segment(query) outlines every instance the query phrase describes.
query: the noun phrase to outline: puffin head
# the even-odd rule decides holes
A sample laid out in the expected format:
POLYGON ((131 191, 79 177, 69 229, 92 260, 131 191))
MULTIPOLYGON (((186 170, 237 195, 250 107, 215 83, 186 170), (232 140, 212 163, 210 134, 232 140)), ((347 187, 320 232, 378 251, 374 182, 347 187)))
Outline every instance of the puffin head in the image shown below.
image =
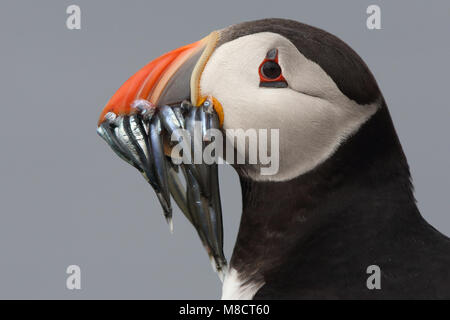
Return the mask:
MULTIPOLYGON (((124 83, 107 104, 100 116, 99 126, 111 117, 132 115, 144 110, 155 110, 164 105, 175 105, 187 99, 195 106, 200 106, 207 100, 211 102, 218 116, 220 127, 225 131, 229 129, 277 129, 279 133, 279 164, 272 174, 261 174, 261 164, 234 164, 240 176, 256 181, 282 182, 291 180, 313 170, 332 156, 340 146, 354 134, 383 104, 383 99, 375 80, 365 63, 351 48, 338 38, 322 30, 295 21, 280 19, 267 19, 238 24, 212 33, 203 39, 170 52, 152 61, 124 83)), ((246 154, 247 145, 235 145, 236 152, 246 154)))
MULTIPOLYGON (((99 124, 103 121, 106 114, 111 111, 119 115, 134 113, 133 107, 143 99, 153 105, 174 104, 187 99, 197 106, 207 99, 211 99, 223 129, 279 129, 279 166, 274 174, 261 174, 260 165, 234 165, 239 173, 257 180, 268 180, 281 181, 291 179, 311 170, 331 156, 338 146, 350 136, 375 113, 381 104, 381 94, 374 78, 362 59, 344 42, 327 32, 295 21, 282 19, 266 19, 238 24, 212 33, 201 40, 174 50, 152 61, 129 79, 110 100, 101 114, 99 124)), ((237 150, 239 154, 247 150, 237 150)))
POLYGON ((282 181, 291 179, 311 170, 331 156, 338 146, 357 130, 381 106, 381 95, 375 80, 366 65, 354 51, 338 38, 322 30, 295 21, 279 19, 267 19, 235 25, 219 31, 219 40, 206 64, 200 77, 199 88, 202 95, 214 97, 221 104, 224 129, 279 129, 279 170, 271 175, 261 174, 260 165, 235 166, 240 174, 248 176, 255 180, 265 180, 282 181))

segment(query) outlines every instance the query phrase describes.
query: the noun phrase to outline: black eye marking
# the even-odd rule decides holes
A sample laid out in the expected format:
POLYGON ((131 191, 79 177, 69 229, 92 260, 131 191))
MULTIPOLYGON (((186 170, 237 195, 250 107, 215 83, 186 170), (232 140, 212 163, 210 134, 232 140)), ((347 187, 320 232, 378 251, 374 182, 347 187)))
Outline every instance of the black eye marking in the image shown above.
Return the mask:
POLYGON ((266 59, 270 60, 274 60, 277 59, 278 54, 278 50, 275 48, 272 49, 267 52, 266 59))
POLYGON ((275 48, 268 51, 264 60, 260 65, 258 70, 260 78, 260 87, 285 88, 288 86, 286 81, 282 74, 281 66, 278 63, 278 50, 275 48))

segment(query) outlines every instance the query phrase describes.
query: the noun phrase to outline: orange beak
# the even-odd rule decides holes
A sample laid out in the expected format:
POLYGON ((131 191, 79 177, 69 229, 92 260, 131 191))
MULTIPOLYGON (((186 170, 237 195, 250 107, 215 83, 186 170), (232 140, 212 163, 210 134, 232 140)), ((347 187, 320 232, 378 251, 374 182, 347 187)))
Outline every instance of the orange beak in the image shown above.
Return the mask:
MULTIPOLYGON (((190 100, 194 106, 198 106, 207 98, 201 96, 199 85, 201 74, 216 45, 218 37, 218 33, 214 32, 201 40, 179 48, 167 53, 152 61, 145 66, 128 79, 111 98, 104 108, 99 119, 98 126, 105 120, 105 116, 108 112, 112 112, 118 115, 128 115, 134 113, 133 103, 137 100, 145 100, 154 106, 168 105, 182 102, 184 100, 190 100)), ((219 114, 219 119, 223 122, 223 112, 219 102, 215 99, 211 97, 214 107, 219 114)))

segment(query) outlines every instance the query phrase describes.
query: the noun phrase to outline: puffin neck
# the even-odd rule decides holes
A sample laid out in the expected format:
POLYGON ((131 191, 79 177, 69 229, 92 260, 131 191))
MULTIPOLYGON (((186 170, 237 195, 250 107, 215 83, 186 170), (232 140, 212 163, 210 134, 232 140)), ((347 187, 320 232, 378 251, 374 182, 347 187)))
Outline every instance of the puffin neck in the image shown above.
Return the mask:
MULTIPOLYGON (((358 235, 376 235, 397 224, 401 224, 404 219, 403 215, 414 215, 411 220, 420 221, 420 217, 415 204, 408 165, 384 101, 382 107, 350 138, 327 160, 315 169, 291 180, 282 182, 267 182, 255 181, 240 175, 243 204, 243 210, 239 231, 230 265, 247 281, 260 281, 275 273, 286 264, 296 263, 292 259, 301 259, 302 252, 310 241, 319 241, 320 235, 326 233, 328 242, 330 236, 336 235, 335 241, 343 243, 348 240, 339 238, 343 233, 351 233, 356 230, 350 241, 358 241, 358 235)), ((362 250, 357 246, 346 246, 355 250, 362 250)))

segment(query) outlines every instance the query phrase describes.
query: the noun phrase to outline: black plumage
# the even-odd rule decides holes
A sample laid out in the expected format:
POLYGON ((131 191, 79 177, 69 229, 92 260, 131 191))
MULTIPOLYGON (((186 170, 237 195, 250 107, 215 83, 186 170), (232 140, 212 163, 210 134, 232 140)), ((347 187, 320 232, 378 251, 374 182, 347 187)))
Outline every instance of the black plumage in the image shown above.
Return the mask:
POLYGON ((258 182, 245 177, 245 166, 236 166, 241 178, 243 209, 239 233, 230 264, 249 282, 265 281, 254 299, 343 298, 450 298, 450 240, 432 227, 423 219, 416 205, 408 165, 385 102, 369 69, 354 51, 339 39, 321 30, 292 21, 276 19, 268 19, 234 26, 224 31, 221 44, 244 35, 265 31, 278 33, 290 39, 305 56, 317 63, 330 75, 343 93, 360 104, 381 101, 381 108, 352 136, 347 139, 331 157, 311 171, 286 182, 258 182), (381 269, 381 290, 369 290, 366 285, 368 265, 378 265, 381 269))

